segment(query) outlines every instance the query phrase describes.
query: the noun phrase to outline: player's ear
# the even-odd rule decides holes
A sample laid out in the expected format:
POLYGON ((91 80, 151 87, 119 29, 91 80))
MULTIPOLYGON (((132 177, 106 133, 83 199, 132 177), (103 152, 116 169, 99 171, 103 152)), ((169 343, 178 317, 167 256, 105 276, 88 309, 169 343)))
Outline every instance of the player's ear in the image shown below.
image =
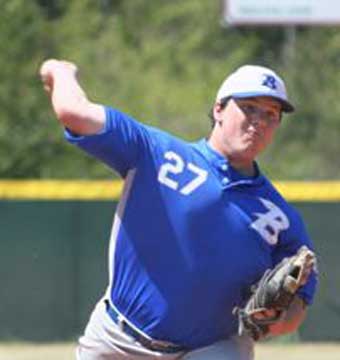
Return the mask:
POLYGON ((216 102, 213 107, 213 116, 215 120, 215 122, 221 123, 222 121, 222 113, 224 108, 222 104, 220 102, 216 102))

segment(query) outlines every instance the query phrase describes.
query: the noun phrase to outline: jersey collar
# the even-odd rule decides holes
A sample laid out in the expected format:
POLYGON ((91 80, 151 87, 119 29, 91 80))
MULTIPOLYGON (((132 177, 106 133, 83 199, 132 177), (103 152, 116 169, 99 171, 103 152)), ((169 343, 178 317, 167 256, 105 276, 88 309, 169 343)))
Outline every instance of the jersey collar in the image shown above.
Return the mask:
POLYGON ((221 182, 224 189, 237 186, 257 186, 262 185, 265 179, 260 170, 258 164, 254 162, 255 169, 256 171, 256 175, 252 177, 244 175, 240 173, 229 163, 228 159, 213 149, 209 144, 206 139, 202 139, 193 145, 213 166, 221 182))

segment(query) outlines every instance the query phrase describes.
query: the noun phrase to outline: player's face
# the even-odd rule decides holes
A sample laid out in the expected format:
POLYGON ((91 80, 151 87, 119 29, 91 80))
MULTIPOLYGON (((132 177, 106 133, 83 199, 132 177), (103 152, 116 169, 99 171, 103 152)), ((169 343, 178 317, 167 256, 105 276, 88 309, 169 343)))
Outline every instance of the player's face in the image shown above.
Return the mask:
POLYGON ((214 128, 217 129, 218 137, 224 153, 228 156, 240 157, 246 160, 253 161, 255 157, 271 143, 273 136, 281 121, 281 104, 273 99, 266 97, 255 97, 257 98, 237 99, 231 99, 223 110, 217 103, 214 110, 215 119, 218 121, 214 128))

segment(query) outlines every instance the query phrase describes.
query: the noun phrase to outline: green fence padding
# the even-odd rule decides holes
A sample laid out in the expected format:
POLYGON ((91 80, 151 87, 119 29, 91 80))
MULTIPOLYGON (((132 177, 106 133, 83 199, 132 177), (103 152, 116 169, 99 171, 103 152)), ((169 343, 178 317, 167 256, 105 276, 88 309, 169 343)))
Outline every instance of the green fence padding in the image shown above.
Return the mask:
POLYGON ((340 340, 340 234, 340 203, 329 204, 325 203, 300 203, 295 205, 300 211, 306 221, 308 230, 315 244, 316 250, 318 254, 319 282, 319 286, 313 306, 309 309, 308 316, 300 331, 300 339, 308 341, 336 341, 340 340))
POLYGON ((115 206, 108 202, 15 202, 0 202, 1 229, 0 248, 1 259, 0 264, 0 275, 2 287, 0 299, 0 339, 18 339, 44 341, 70 339, 80 332, 86 322, 90 310, 103 290, 107 280, 106 271, 107 260, 106 251, 115 206))
MULTIPOLYGON (((0 252, 1 256, 0 267, 1 292, 0 301, 0 339, 15 340, 47 341, 75 339, 81 333, 96 302, 103 293, 107 283, 107 250, 116 203, 108 201, 17 201, 0 201, 0 252)), ((340 231, 340 203, 295 203, 304 217, 310 234, 314 241, 319 258, 320 284, 314 305, 309 311, 308 317, 298 334, 298 338, 303 341, 331 341, 340 340, 340 254, 340 240, 338 239, 340 231)))

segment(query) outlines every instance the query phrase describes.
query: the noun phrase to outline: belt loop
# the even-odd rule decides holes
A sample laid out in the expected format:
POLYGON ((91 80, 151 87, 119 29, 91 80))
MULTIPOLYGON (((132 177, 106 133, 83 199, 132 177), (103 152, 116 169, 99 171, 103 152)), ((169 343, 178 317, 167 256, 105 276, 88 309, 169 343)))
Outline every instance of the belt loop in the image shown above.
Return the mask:
POLYGON ((123 318, 119 313, 117 316, 117 324, 120 330, 124 331, 124 328, 125 322, 123 318))

